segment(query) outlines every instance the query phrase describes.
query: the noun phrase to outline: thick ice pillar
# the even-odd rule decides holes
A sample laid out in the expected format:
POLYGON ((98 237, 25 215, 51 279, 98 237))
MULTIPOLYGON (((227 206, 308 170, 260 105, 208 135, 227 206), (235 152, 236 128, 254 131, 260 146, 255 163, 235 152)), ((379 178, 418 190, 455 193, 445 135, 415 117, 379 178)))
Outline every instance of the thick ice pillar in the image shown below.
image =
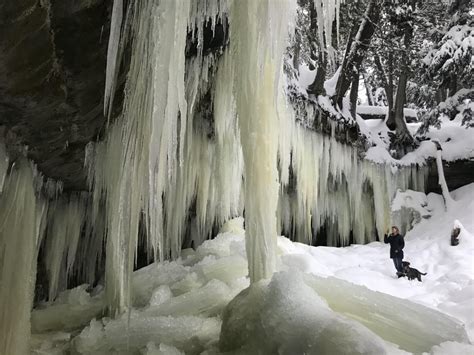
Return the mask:
POLYGON ((249 275, 252 282, 271 276, 275 269, 277 224, 276 216, 279 186, 277 168, 278 128, 277 102, 283 53, 287 42, 287 28, 289 16, 292 12, 289 7, 290 1, 265 1, 244 0, 234 2, 231 11, 231 36, 230 40, 234 66, 234 89, 245 168, 245 213, 246 247, 249 264, 249 275))
POLYGON ((40 226, 45 209, 43 204, 36 198, 32 168, 24 159, 14 165, 10 174, 6 179, 4 189, 0 197, 0 333, 0 354, 11 354, 20 355, 29 353, 30 323, 30 313, 32 308, 36 271, 37 246, 39 242, 40 226))

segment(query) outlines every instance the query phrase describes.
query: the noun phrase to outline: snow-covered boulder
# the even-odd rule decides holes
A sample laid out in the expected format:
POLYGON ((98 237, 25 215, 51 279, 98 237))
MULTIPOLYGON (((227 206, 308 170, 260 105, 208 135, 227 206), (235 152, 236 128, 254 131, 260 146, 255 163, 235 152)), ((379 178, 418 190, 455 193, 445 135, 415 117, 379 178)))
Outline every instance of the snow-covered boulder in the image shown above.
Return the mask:
POLYGON ((262 281, 253 284, 242 292, 229 304, 224 313, 219 345, 221 351, 232 351, 238 349, 246 353, 261 354, 380 354, 387 353, 384 341, 370 330, 358 323, 332 311, 321 297, 303 281, 301 274, 297 273, 281 272, 274 275, 271 281, 262 281))
POLYGON ((391 210, 392 210, 392 222, 399 227, 400 231, 403 235, 414 227, 414 225, 420 222, 422 218, 427 219, 431 217, 431 211, 428 206, 427 195, 421 192, 410 190, 403 191, 398 190, 392 202, 391 210))

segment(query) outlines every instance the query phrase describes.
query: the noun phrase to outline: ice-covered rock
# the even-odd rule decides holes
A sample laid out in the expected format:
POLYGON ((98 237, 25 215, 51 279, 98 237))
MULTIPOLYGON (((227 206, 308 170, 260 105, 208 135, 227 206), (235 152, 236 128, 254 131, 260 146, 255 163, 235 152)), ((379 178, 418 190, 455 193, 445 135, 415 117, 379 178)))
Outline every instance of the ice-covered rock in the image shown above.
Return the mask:
POLYGON ((306 274, 304 278, 306 283, 314 289, 321 297, 325 299, 332 310, 358 321, 382 338, 391 343, 396 344, 402 349, 416 353, 428 351, 434 346, 447 341, 454 341, 469 343, 468 337, 462 324, 458 321, 437 311, 416 303, 379 292, 373 291, 363 286, 356 285, 346 281, 332 277, 324 278, 306 274))
POLYGON ((202 286, 205 282, 203 278, 198 276, 195 272, 191 272, 185 276, 183 279, 173 284, 171 287, 173 294, 177 296, 198 288, 202 286))
POLYGON ((150 305, 153 306, 157 306, 162 304, 167 301, 173 297, 172 291, 168 285, 162 285, 153 291, 150 301, 150 305))
POLYGON ((88 285, 82 285, 73 289, 65 291, 60 294, 55 302, 43 305, 33 310, 31 316, 32 331, 35 333, 57 330, 72 330, 77 329, 86 325, 95 317, 99 316, 104 312, 105 304, 102 292, 93 297, 86 291, 88 285))
POLYGON ((321 297, 303 281, 301 274, 297 273, 282 272, 274 274, 271 281, 266 280, 255 283, 240 293, 235 299, 230 302, 223 315, 223 324, 219 344, 221 351, 231 351, 239 349, 250 354, 382 354, 386 353, 386 345, 382 339, 364 326, 332 311, 321 297))
POLYGON ((181 280, 188 275, 188 268, 177 262, 164 262, 162 263, 154 263, 133 273, 132 278, 132 294, 134 306, 145 306, 148 304, 154 290, 161 285, 171 285, 181 280))
POLYGON ((194 267, 194 269, 198 274, 203 276, 207 280, 217 279, 226 282, 231 282, 231 281, 248 275, 248 267, 247 262, 241 255, 233 255, 216 259, 205 259, 194 267))
POLYGON ((224 283, 218 280, 210 280, 205 286, 188 292, 176 297, 171 298, 164 302, 156 306, 150 306, 147 312, 148 315, 161 316, 166 316, 170 315, 175 316, 190 315, 213 316, 219 314, 231 299, 233 295, 230 288, 224 283))
POLYGON ((160 344, 164 343, 181 350, 188 354, 198 354, 213 344, 218 338, 222 322, 217 318, 206 318, 189 316, 175 317, 153 317, 143 313, 133 311, 129 318, 127 314, 118 319, 103 323, 95 320, 74 339, 74 349, 77 353, 91 355, 139 354, 140 350, 146 348, 148 343, 160 344))
POLYGON ((63 332, 48 332, 50 333, 36 334, 32 335, 29 343, 31 355, 58 355, 69 354, 70 346, 71 334, 63 332))
POLYGON ((243 235, 245 234, 244 225, 244 218, 242 217, 236 217, 224 223, 219 232, 220 234, 222 233, 226 233, 239 234, 243 235))
POLYGON ((229 233, 219 234, 215 239, 206 241, 196 249, 196 254, 202 258, 212 255, 216 257, 223 257, 231 255, 239 254, 246 257, 244 241, 244 234, 236 234, 227 232, 229 233))
MULTIPOLYGON (((474 354, 474 345, 470 344, 449 341, 433 347, 429 353, 429 355, 435 355, 458 354, 474 354)), ((428 353, 424 353, 423 355, 427 355, 428 353)))
POLYGON ((148 342, 146 349, 141 353, 144 355, 183 355, 185 354, 178 349, 172 346, 163 343, 156 347, 155 344, 150 342, 149 344, 148 342))
POLYGON ((410 190, 402 191, 398 190, 392 202, 391 210, 392 210, 392 222, 399 227, 400 231, 403 235, 414 227, 414 225, 420 222, 422 218, 427 219, 431 217, 431 211, 428 206, 428 200, 426 195, 422 192, 410 190))

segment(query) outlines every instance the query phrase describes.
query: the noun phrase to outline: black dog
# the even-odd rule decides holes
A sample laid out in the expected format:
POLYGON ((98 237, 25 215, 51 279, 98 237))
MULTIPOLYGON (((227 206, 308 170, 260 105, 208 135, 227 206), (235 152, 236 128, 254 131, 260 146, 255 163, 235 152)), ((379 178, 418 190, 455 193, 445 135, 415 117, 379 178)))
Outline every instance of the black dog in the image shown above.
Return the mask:
POLYGON ((402 276, 408 276, 406 277, 410 280, 414 280, 416 278, 419 282, 423 281, 421 279, 421 275, 427 275, 427 273, 423 273, 416 269, 409 266, 410 264, 409 262, 405 261, 402 262, 403 267, 403 271, 404 275, 402 276))

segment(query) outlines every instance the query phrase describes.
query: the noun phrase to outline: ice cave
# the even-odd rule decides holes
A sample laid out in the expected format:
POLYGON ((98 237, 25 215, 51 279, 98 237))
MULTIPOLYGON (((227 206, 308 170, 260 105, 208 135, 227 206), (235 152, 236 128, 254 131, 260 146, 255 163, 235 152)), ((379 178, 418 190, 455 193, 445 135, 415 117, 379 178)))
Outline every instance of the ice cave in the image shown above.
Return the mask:
POLYGON ((252 354, 434 354, 474 354, 474 8, 469 0, 112 0, 1 0, 0 15, 0 355, 252 354))

